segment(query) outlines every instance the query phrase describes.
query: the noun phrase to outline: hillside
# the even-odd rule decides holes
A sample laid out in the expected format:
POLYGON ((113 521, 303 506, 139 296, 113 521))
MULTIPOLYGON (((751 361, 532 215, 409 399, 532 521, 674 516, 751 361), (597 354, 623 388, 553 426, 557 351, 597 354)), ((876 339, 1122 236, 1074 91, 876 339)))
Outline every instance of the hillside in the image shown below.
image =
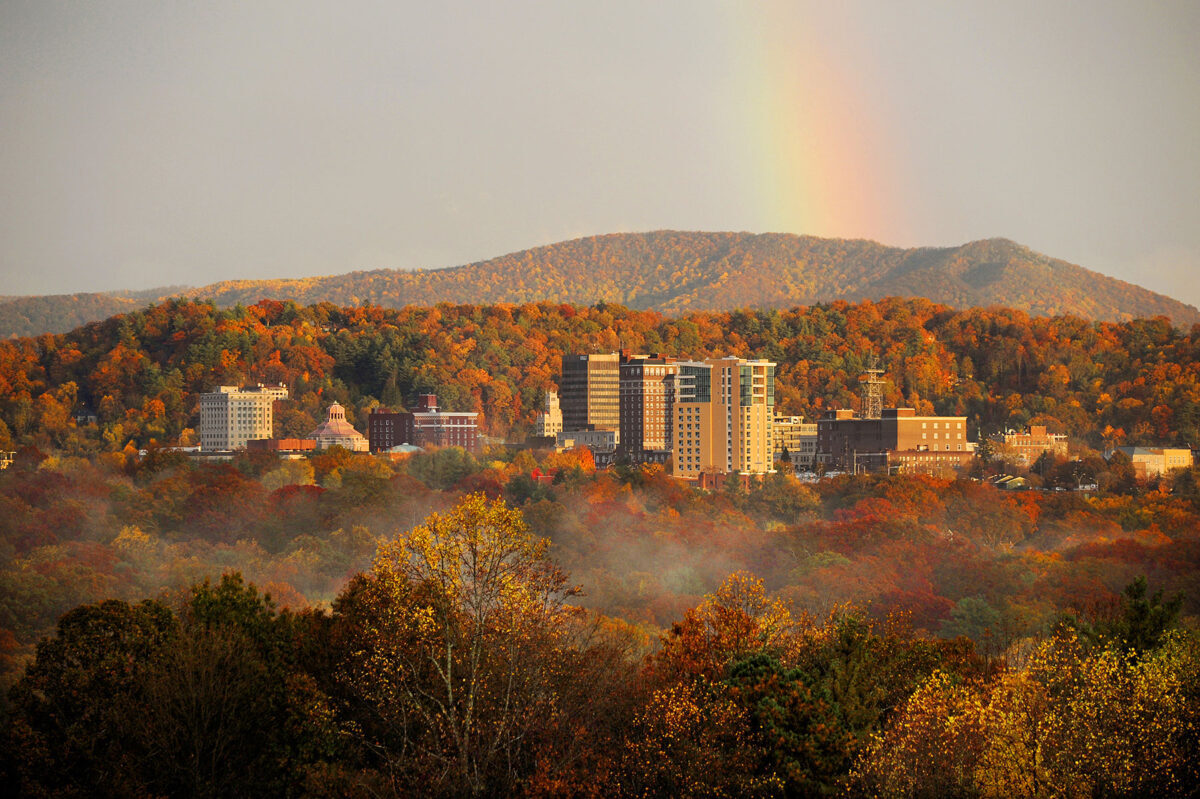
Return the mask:
POLYGON ((289 407, 276 419, 280 436, 303 436, 316 427, 332 397, 343 404, 353 425, 377 404, 403 406, 419 393, 436 393, 446 409, 480 411, 486 434, 523 439, 546 392, 557 384, 563 353, 610 351, 619 347, 692 359, 734 354, 769 358, 778 363, 776 397, 779 412, 815 419, 831 407, 857 407, 859 373, 872 355, 886 372, 885 404, 967 416, 974 431, 1043 424, 1098 449, 1115 443, 1192 445, 1200 435, 1200 325, 1183 332, 1162 319, 1092 324, 1073 316, 1039 317, 1004 308, 957 310, 920 299, 892 298, 877 302, 819 304, 781 311, 694 312, 672 317, 612 305, 576 306, 563 304, 411 306, 395 309, 288 304, 272 301, 220 311, 210 303, 174 300, 58 335, 0 342, 0 451, 30 444, 75 452, 111 451, 181 440, 197 425, 197 394, 216 385, 283 383, 291 388, 289 407), (96 413, 99 424, 76 425, 71 414, 81 405, 96 413))
POLYGON ((162 299, 191 289, 185 286, 175 286, 138 291, 132 291, 15 297, 11 296, 0 297, 0 338, 65 332, 90 322, 102 320, 114 315, 137 310, 162 299))
MULTIPOLYGON (((439 303, 562 302, 586 304, 602 301, 672 314, 748 307, 781 308, 839 299, 857 301, 894 296, 921 297, 960 308, 1001 305, 1044 316, 1069 314, 1103 322, 1164 315, 1180 326, 1200 322, 1200 311, 1168 297, 1042 254, 1002 238, 979 241, 952 248, 899 249, 872 242, 779 234, 659 232, 588 237, 518 252, 465 266, 417 271, 379 270, 297 280, 229 281, 162 295, 213 299, 220 307, 253 303, 263 298, 292 299, 303 305, 326 301, 339 305, 377 304, 388 308, 439 303)), ((123 307, 107 306, 99 294, 15 299, 0 303, 0 336, 60 332, 128 308, 131 298, 118 298, 123 307)))

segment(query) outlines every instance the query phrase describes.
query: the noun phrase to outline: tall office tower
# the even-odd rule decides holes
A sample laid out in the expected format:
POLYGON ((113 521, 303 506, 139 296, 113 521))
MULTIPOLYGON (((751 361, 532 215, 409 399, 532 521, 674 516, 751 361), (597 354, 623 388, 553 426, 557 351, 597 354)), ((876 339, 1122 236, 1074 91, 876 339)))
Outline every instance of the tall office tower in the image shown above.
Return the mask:
POLYGON ((561 404, 564 431, 587 431, 602 430, 619 431, 619 352, 603 354, 564 355, 562 361, 562 375, 560 387, 561 404))
POLYGON ((245 448, 249 440, 273 438, 273 407, 276 400, 288 399, 288 389, 284 386, 265 386, 260 384, 253 388, 239 388, 235 386, 221 386, 212 392, 201 394, 199 398, 200 414, 200 444, 202 450, 225 451, 245 448))
POLYGON ((733 357, 678 364, 673 417, 674 429, 674 473, 678 476, 693 479, 704 473, 764 474, 773 470, 774 363, 763 360, 750 361, 733 357))
POLYGON ((673 438, 672 413, 677 365, 672 357, 622 354, 619 373, 620 419, 620 449, 634 463, 652 462, 666 463, 669 458, 673 438))
POLYGON ((535 423, 535 435, 539 437, 553 437, 563 431, 563 415, 558 395, 556 391, 548 391, 545 402, 545 409, 537 415, 535 423))

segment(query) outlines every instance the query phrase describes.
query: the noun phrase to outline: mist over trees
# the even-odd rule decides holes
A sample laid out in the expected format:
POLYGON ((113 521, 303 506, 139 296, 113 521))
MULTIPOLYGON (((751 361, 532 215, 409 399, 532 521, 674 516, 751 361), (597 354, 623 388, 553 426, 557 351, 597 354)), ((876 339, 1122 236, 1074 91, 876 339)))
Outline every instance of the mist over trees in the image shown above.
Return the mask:
POLYGON ((476 492, 382 544, 369 569, 349 581, 329 610, 283 611, 235 572, 200 584, 176 599, 86 604, 64 615, 9 694, 0 767, 6 783, 29 795, 646 796, 802 796, 832 793, 926 795, 1175 795, 1192 790, 1200 779, 1200 637, 1174 627, 1179 606, 1134 581, 1108 616, 1092 627, 1067 617, 999 658, 983 656, 969 640, 918 636, 901 614, 877 619, 849 604, 822 615, 795 613, 754 575, 736 572, 679 617, 650 656, 639 656, 640 637, 634 628, 572 603, 576 589, 517 510, 476 492))

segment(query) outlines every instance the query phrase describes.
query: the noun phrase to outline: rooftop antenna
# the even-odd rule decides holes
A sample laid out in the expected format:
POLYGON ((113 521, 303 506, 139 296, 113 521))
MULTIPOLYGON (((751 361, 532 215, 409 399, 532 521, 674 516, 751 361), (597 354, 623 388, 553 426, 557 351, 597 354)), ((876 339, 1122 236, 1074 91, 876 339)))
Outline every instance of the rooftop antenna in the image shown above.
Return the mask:
POLYGON ((881 377, 884 372, 878 365, 878 357, 872 353, 867 367, 860 378, 860 382, 865 385, 865 394, 863 398, 863 418, 872 419, 879 419, 882 415, 882 409, 883 387, 885 382, 881 377))

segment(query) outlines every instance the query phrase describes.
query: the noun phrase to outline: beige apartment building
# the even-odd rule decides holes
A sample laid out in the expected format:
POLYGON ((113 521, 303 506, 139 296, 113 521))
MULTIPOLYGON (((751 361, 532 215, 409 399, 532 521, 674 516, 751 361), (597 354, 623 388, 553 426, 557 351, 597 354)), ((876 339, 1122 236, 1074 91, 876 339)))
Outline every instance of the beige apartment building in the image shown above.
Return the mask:
POLYGON ((773 436, 775 363, 763 360, 751 361, 733 357, 697 362, 678 362, 674 389, 673 439, 674 449, 672 461, 675 476, 696 480, 703 474, 762 474, 774 471, 773 436))
POLYGON ((275 401, 289 398, 286 386, 265 386, 261 384, 252 388, 241 388, 234 386, 220 386, 211 392, 199 394, 200 420, 200 446, 202 451, 226 451, 244 449, 248 441, 258 439, 269 439, 273 437, 273 410, 275 401))

